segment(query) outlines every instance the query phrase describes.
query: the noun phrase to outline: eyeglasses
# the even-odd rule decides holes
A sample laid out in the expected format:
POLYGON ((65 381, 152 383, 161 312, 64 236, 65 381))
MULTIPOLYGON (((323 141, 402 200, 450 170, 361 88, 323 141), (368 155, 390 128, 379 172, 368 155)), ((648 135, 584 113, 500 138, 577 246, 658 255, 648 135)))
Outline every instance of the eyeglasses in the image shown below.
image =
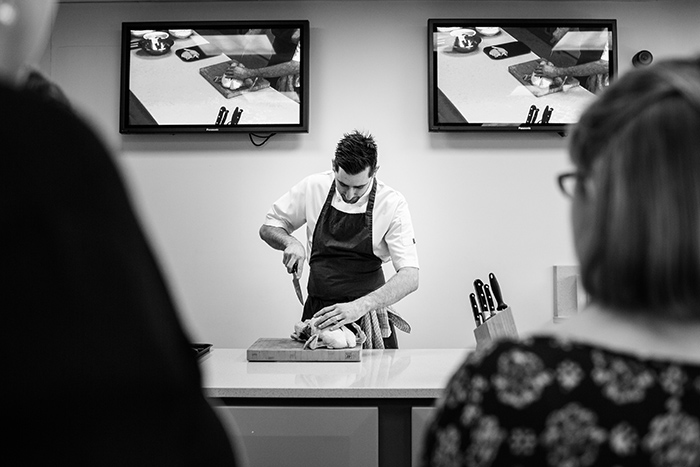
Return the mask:
POLYGON ((573 198, 576 192, 577 186, 584 181, 585 177, 583 173, 577 171, 560 174, 557 178, 559 187, 564 195, 570 198, 573 198))

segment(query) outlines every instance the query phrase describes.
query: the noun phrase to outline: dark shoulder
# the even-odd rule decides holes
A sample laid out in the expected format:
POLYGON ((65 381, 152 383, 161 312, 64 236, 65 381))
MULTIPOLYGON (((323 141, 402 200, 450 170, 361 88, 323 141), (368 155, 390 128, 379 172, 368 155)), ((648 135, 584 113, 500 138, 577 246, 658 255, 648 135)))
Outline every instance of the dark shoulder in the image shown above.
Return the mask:
POLYGON ((550 338, 536 338, 523 340, 505 339, 499 340, 478 350, 471 352, 453 375, 450 384, 454 387, 472 383, 481 379, 488 380, 494 375, 500 373, 518 371, 524 376, 541 371, 546 367, 556 366, 557 362, 566 358, 569 351, 563 342, 550 338))
POLYGON ((465 364, 475 367, 482 366, 498 366, 499 361, 510 360, 515 364, 527 364, 537 360, 545 364, 554 364, 563 359, 580 357, 587 352, 568 341, 552 337, 536 337, 519 340, 503 339, 472 353, 466 359, 465 364))
POLYGON ((60 174, 71 174, 74 178, 79 176, 72 171, 78 170, 94 174, 96 170, 98 175, 107 172, 112 172, 114 164, 109 150, 98 135, 75 110, 61 102, 52 100, 26 89, 19 89, 0 85, 0 101, 4 109, 12 109, 12 111, 0 112, 0 129, 2 127, 4 163, 14 166, 18 170, 27 170, 36 176, 47 176, 53 179, 60 174))
MULTIPOLYGON (((25 145, 46 139, 46 135, 51 135, 52 139, 60 139, 65 132, 85 134, 93 138, 92 131, 72 107, 59 100, 50 98, 29 89, 22 89, 0 84, 0 101, 4 109, 12 109, 12 112, 0 112, 0 120, 4 134, 13 137, 12 131, 20 134, 29 133, 35 134, 36 138, 26 140, 25 145)), ((68 135, 62 137, 67 139, 68 135)))
POLYGON ((591 344, 579 342, 556 336, 539 336, 518 340, 501 340, 483 349, 470 354, 456 373, 455 379, 461 377, 470 380, 477 376, 490 380, 504 375, 521 380, 535 380, 542 382, 556 378, 566 391, 571 389, 570 385, 586 375, 592 378, 611 371, 620 371, 638 375, 663 374, 669 371, 681 371, 696 383, 700 390, 700 366, 666 359, 647 358, 634 354, 606 348, 591 344))
POLYGON ((534 337, 519 340, 503 339, 469 354, 453 376, 451 384, 463 384, 476 380, 490 381, 494 378, 504 377, 536 381, 540 384, 548 384, 562 368, 577 367, 589 367, 593 356, 598 350, 589 346, 577 344, 567 340, 554 337, 534 337))

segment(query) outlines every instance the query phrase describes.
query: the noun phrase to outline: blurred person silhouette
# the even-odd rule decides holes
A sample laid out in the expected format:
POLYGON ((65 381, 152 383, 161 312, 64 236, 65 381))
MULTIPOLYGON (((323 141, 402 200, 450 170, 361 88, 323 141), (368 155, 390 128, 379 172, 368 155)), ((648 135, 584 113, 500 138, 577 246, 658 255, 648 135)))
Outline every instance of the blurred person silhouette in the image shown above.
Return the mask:
POLYGON ((68 106, 26 86, 27 67, 42 54, 57 6, 54 0, 0 0, 0 129, 2 136, 0 217, 2 224, 3 342, 6 347, 2 420, 6 429, 4 455, 22 465, 179 466, 240 466, 242 453, 232 446, 231 438, 201 390, 201 374, 188 337, 183 328, 157 262, 132 207, 120 175, 106 147, 68 106))
POLYGON ((55 83, 48 78, 39 70, 32 68, 26 75, 23 85, 24 89, 34 92, 52 102, 62 104, 69 108, 73 108, 69 100, 61 88, 55 83))
POLYGON ((561 324, 553 324, 519 341, 503 340, 469 356, 452 377, 427 429, 422 456, 423 466, 653 466, 696 467, 700 465, 700 130, 700 59, 675 59, 630 72, 611 85, 587 110, 571 134, 569 151, 575 169, 558 177, 563 191, 570 196, 574 241, 584 287, 590 296, 590 303, 581 313, 561 324))

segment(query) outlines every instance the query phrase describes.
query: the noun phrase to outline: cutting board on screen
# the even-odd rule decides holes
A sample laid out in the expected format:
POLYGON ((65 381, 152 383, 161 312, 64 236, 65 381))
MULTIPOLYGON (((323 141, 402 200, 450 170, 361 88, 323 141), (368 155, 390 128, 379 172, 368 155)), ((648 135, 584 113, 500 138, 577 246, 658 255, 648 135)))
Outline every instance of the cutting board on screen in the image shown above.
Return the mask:
POLYGON ((357 362, 361 361, 361 344, 353 348, 339 349, 333 349, 321 348, 313 350, 303 348, 304 343, 295 340, 291 338, 258 338, 247 350, 247 360, 251 362, 260 362, 264 361, 277 362, 357 362))
POLYGON ((535 96, 539 97, 553 93, 565 91, 580 84, 576 78, 570 77, 566 77, 566 81, 558 80, 548 87, 540 87, 532 84, 530 80, 532 74, 536 68, 540 60, 529 61, 509 66, 507 71, 513 76, 535 96))
POLYGON ((223 87, 218 81, 233 61, 227 61, 201 68, 199 71, 201 76, 208 82, 227 99, 235 97, 247 92, 256 91, 270 86, 270 82, 264 78, 258 78, 252 87, 243 87, 233 90, 223 87))

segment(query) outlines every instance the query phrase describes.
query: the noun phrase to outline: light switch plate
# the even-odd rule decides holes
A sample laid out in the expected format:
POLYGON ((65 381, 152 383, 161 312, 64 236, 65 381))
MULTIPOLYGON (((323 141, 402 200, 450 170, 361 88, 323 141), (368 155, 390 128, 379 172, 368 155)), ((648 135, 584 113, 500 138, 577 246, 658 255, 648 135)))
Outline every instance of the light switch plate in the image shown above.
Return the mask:
POLYGON ((579 270, 579 266, 561 266, 555 265, 553 269, 554 323, 558 322, 574 316, 585 307, 588 301, 588 297, 581 284, 579 270))

